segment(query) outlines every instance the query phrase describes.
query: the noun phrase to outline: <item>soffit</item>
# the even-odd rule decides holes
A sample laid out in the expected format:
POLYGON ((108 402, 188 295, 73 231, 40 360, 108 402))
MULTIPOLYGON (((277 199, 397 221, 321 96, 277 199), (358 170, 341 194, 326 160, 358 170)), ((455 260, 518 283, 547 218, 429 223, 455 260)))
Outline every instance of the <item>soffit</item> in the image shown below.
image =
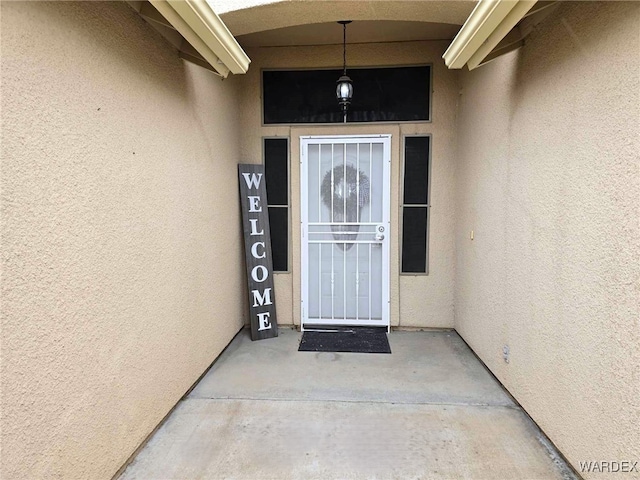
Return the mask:
MULTIPOLYGON (((347 40, 348 44, 432 40, 452 40, 459 30, 461 26, 441 23, 400 21, 378 21, 365 20, 354 22, 347 27, 347 40)), ((318 45, 342 44, 342 26, 334 22, 287 27, 248 34, 235 37, 244 48, 257 47, 318 45)))
POLYGON ((454 40, 443 56, 447 67, 458 69, 466 65, 471 70, 489 62, 498 57, 523 46, 526 38, 536 27, 540 23, 552 14, 559 5, 559 1, 547 0, 480 0, 454 40))
POLYGON ((234 36, 239 36, 289 27, 322 23, 330 23, 346 19, 356 21, 401 21, 438 23, 462 25, 468 17, 476 4, 476 0, 325 0, 287 0, 266 2, 262 0, 207 0, 219 15, 234 36))
POLYGON ((251 62, 234 37, 220 18, 211 8, 211 4, 204 0, 182 0, 178 1, 162 0, 137 1, 130 0, 127 2, 172 45, 178 49, 179 56, 186 60, 211 70, 223 77, 227 77, 230 73, 239 74, 245 74, 251 62))

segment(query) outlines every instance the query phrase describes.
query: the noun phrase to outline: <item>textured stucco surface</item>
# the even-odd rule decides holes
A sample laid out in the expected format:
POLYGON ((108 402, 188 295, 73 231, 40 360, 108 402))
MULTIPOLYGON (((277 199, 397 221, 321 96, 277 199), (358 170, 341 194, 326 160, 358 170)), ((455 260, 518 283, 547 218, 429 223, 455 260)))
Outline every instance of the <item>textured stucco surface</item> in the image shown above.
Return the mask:
MULTIPOLYGON (((2 57, 2 405, 0 478, 110 478, 221 350, 242 324, 244 295, 236 173, 237 162, 261 162, 261 136, 293 135, 289 127, 263 127, 260 123, 259 68, 302 68, 340 65, 339 46, 251 50, 253 64, 246 78, 218 79, 209 72, 180 61, 173 50, 124 3, 78 2, 0 2, 2 57)), ((460 333, 574 465, 586 460, 640 461, 638 426, 640 419, 640 291, 640 152, 640 3, 591 3, 565 4, 532 34, 524 48, 470 73, 446 72, 440 58, 447 42, 353 45, 349 50, 349 65, 434 63, 433 123, 370 126, 370 133, 433 134, 429 277, 392 276, 395 324, 421 327, 454 326, 460 333), (501 360, 504 344, 510 346, 510 363, 501 360)), ((348 2, 339 2, 352 10, 329 9, 334 2, 305 2, 306 16, 297 18, 303 2, 289 2, 224 17, 237 34, 296 23, 336 20, 339 11, 353 18, 418 19, 392 10, 392 2, 348 2)), ((292 273, 276 275, 279 323, 299 322, 299 232, 293 231, 292 273)), ((449 22, 463 22, 470 2, 404 2, 408 4, 456 5, 449 22)), ((399 167, 395 164, 391 214, 398 218, 399 167)), ((326 133, 365 132, 362 126, 323 128, 326 133)), ((293 221, 300 190, 292 186, 293 221)), ((391 272, 398 272, 396 236, 391 272)), ((394 159, 400 159, 400 142, 395 142, 394 159)), ((292 165, 299 154, 292 140, 292 165)), ((247 0, 246 7, 264 2, 247 0)))
POLYGON ((242 326, 244 298, 237 185, 239 131, 236 110, 236 81, 232 78, 222 82, 208 71, 185 63, 125 2, 2 2, 2 470, 2 479, 110 478, 163 418, 242 326))
MULTIPOLYGON (((456 247, 457 253, 455 327, 576 468, 580 461, 638 461, 640 457, 640 305, 639 279, 640 267, 640 2, 578 2, 564 5, 531 36, 524 48, 473 72, 463 73, 458 136, 456 247), (504 344, 510 347, 510 363, 502 361, 504 344), (472 242, 468 231, 476 231, 472 242)), ((594 473, 585 478, 608 478, 607 474, 594 473)))
POLYGON ((445 41, 424 41, 381 44, 361 44, 348 46, 348 66, 411 65, 433 63, 432 122, 426 123, 332 125, 328 126, 262 126, 260 69, 279 68, 323 68, 340 66, 342 56, 341 46, 257 48, 246 50, 252 61, 252 68, 238 82, 243 94, 240 100, 240 120, 243 133, 240 149, 242 158, 255 163, 262 162, 262 137, 290 136, 292 248, 290 274, 276 274, 276 291, 280 323, 300 323, 300 242, 299 135, 392 134, 391 217, 392 232, 390 269, 391 279, 391 323, 396 326, 417 327, 453 327, 454 272, 454 220, 455 195, 454 191, 456 107, 458 96, 458 73, 447 70, 440 57, 449 44, 445 41), (417 134, 432 135, 431 204, 429 251, 429 276, 399 276, 399 210, 401 187, 401 136, 417 134))

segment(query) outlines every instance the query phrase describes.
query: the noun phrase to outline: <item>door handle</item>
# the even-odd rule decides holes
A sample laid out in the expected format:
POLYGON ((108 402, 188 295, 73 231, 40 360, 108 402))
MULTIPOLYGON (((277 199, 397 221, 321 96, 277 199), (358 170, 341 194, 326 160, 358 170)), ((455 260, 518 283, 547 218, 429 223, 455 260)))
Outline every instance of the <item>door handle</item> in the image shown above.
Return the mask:
POLYGON ((382 225, 378 225, 376 228, 375 240, 377 241, 381 241, 384 240, 385 236, 384 234, 385 230, 385 227, 382 225))

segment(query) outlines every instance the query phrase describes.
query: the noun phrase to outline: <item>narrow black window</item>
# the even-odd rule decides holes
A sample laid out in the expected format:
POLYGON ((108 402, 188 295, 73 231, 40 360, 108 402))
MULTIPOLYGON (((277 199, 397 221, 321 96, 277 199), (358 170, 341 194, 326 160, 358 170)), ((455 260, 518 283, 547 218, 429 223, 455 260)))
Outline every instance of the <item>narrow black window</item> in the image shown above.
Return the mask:
POLYGON ((265 138, 263 145, 268 210, 270 227, 273 264, 274 271, 288 271, 289 207, 288 149, 288 138, 265 138))
POLYGON ((431 138, 427 136, 405 137, 404 154, 404 170, 402 216, 402 273, 428 273, 428 228, 429 206, 429 188, 430 144, 431 138))

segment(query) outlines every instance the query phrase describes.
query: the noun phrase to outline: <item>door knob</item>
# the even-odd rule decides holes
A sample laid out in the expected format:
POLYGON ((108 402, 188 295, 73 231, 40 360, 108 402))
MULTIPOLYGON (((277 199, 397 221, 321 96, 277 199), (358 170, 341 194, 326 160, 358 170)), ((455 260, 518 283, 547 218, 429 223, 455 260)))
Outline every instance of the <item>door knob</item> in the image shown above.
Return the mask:
POLYGON ((383 225, 378 225, 376 228, 375 240, 380 241, 381 241, 385 238, 384 234, 385 228, 383 225))

